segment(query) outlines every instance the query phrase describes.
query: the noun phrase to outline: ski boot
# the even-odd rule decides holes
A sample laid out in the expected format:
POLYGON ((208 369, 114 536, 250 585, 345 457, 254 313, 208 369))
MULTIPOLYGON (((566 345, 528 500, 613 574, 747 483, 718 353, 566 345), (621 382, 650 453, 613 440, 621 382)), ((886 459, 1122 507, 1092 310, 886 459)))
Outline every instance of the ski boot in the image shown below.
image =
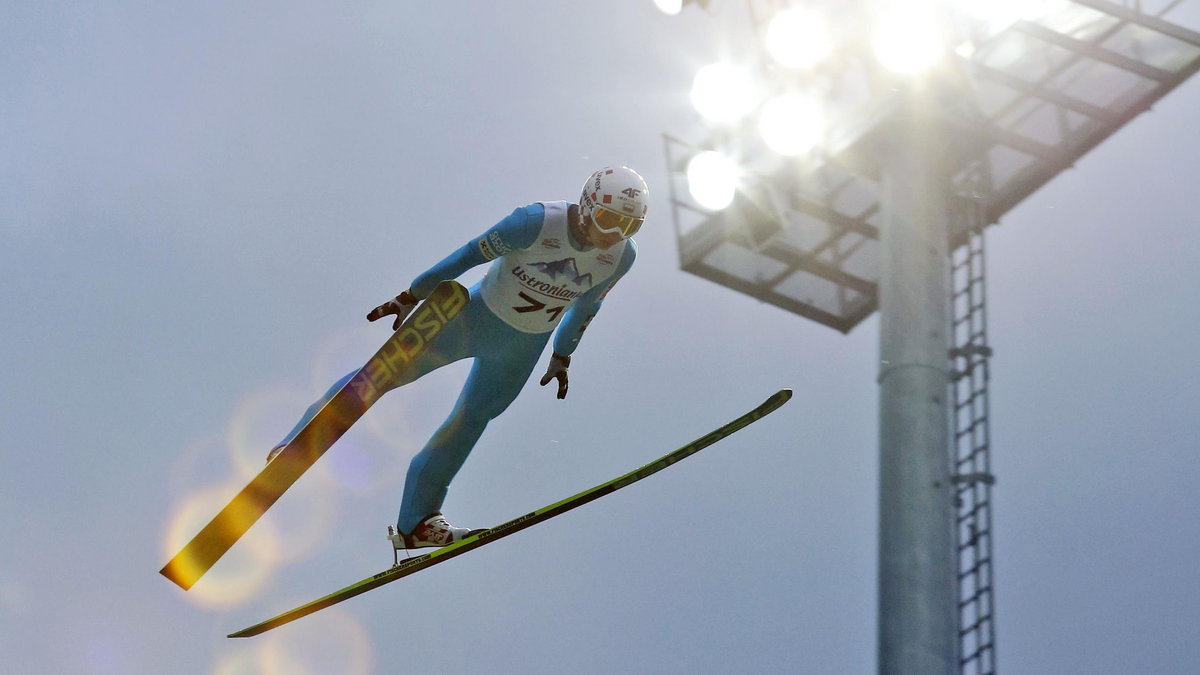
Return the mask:
POLYGON ((397 551, 424 548, 442 547, 461 540, 467 537, 484 531, 484 529, 473 529, 453 527, 441 513, 433 513, 425 518, 414 530, 411 534, 400 533, 394 526, 388 525, 388 539, 393 543, 393 553, 398 563, 397 551))

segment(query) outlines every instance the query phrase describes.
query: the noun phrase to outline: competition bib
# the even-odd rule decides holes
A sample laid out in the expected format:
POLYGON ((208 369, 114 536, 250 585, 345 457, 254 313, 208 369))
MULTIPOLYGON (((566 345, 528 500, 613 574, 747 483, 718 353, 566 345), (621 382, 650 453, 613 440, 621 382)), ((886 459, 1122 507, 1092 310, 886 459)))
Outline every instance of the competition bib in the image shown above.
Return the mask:
POLYGON ((571 245, 568 233, 568 202, 544 202, 545 215, 542 228, 534 244, 528 248, 508 252, 493 263, 480 288, 481 297, 491 311, 515 329, 529 333, 542 333, 552 331, 575 300, 591 289, 606 282, 612 276, 628 242, 623 241, 608 249, 593 249, 583 252, 577 250, 571 245))

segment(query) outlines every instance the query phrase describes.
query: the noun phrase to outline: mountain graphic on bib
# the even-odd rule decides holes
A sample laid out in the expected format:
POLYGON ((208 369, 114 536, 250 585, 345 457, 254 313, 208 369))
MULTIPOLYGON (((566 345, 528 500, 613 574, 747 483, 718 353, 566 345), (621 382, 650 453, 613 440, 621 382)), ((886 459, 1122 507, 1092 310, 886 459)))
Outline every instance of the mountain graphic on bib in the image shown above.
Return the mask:
POLYGON ((547 275, 553 280, 558 280, 560 276, 569 280, 575 285, 580 287, 592 285, 592 274, 579 275, 575 258, 568 258, 563 260, 548 262, 535 262, 530 264, 540 272, 547 275))

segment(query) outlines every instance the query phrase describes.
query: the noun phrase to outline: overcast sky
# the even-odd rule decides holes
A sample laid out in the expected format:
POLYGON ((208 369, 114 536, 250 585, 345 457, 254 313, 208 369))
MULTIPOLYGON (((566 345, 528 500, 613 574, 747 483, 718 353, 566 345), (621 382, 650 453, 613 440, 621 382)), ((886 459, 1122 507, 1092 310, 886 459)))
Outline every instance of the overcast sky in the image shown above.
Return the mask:
MULTIPOLYGON (((746 50, 740 7, 665 17, 648 0, 591 7, 575 3, 11 2, 0 7, 0 350, 6 380, 0 408, 0 653, 9 672, 243 674, 442 672, 472 673, 753 672, 868 673, 875 671, 878 318, 844 335, 678 270, 660 133, 699 140, 686 92, 698 66, 746 50), (460 244, 525 202, 575 198, 586 175, 605 164, 630 164, 648 179, 653 200, 636 267, 611 295, 576 353, 566 401, 533 384, 486 433, 452 487, 445 509, 456 524, 491 526, 633 469, 735 417, 786 385, 797 393, 783 410, 681 464, 584 508, 256 639, 226 640, 230 633, 386 568, 392 562, 384 528, 396 517, 405 466, 450 409, 467 369, 460 363, 385 397, 191 592, 180 591, 157 570, 258 468, 266 452, 331 381, 365 361, 389 332, 362 317, 460 244)), ((1200 237, 1194 192, 1200 169, 1200 82, 1188 82, 1008 214, 988 235, 994 460, 999 666, 1005 673, 1192 673, 1200 662, 1200 478, 1196 335, 1200 330, 1200 237)))

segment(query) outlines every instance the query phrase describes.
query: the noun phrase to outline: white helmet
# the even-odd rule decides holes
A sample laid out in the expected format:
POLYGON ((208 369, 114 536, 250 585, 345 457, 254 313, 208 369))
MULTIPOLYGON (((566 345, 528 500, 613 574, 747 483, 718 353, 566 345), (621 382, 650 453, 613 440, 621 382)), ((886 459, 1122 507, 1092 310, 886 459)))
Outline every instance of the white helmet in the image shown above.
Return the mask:
POLYGON ((589 217, 600 232, 620 234, 624 238, 631 236, 640 229, 648 209, 648 186, 642 177, 632 169, 623 166, 618 168, 604 168, 593 173, 585 183, 580 200, 581 217, 589 217))

